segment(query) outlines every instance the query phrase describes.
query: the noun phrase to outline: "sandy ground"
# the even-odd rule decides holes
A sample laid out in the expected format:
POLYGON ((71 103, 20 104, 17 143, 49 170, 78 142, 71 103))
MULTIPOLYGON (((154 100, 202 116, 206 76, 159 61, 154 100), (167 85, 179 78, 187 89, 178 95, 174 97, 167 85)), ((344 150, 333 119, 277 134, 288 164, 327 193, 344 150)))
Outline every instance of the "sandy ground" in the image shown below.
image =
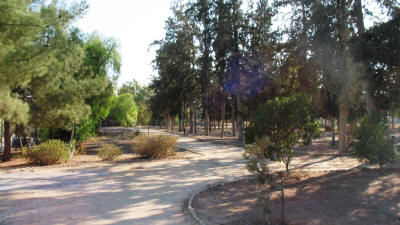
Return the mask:
MULTIPOLYGON (((208 184, 236 179, 248 174, 244 164, 242 148, 226 144, 217 144, 189 137, 179 137, 179 147, 193 151, 189 157, 157 161, 126 161, 114 163, 106 163, 98 161, 67 165, 44 167, 32 167, 8 169, 0 169, 0 224, 191 224, 191 220, 182 211, 182 203, 193 194, 207 187, 208 184)), ((292 164, 292 169, 314 171, 351 169, 360 166, 356 160, 345 155, 338 156, 327 149, 315 155, 305 151, 299 151, 292 164)), ((284 170, 283 165, 275 161, 270 166, 274 169, 284 170)), ((118 134, 120 130, 110 130, 118 134)), ((329 143, 321 140, 321 145, 329 143)), ((150 130, 152 134, 159 130, 150 130)), ((147 129, 141 131, 147 134, 147 129)))
POLYGON ((5 170, 0 169, 0 224, 191 224, 190 220, 182 213, 182 203, 192 194, 204 188, 209 184, 242 176, 247 172, 242 163, 242 148, 214 145, 210 143, 200 142, 190 138, 179 138, 179 147, 190 149, 195 157, 157 161, 113 163, 93 162, 61 166, 19 168, 5 170))

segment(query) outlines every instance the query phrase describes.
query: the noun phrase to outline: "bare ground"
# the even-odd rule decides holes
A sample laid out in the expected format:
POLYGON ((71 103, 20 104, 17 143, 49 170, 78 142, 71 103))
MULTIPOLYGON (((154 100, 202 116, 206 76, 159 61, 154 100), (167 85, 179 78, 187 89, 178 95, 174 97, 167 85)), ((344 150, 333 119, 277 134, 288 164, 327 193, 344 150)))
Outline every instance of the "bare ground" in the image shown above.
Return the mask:
MULTIPOLYGON (((329 134, 325 134, 314 142, 312 146, 298 146, 295 151, 295 156, 291 167, 294 172, 290 177, 285 178, 284 184, 285 188, 285 224, 353 224, 374 225, 372 224, 400 224, 400 167, 399 163, 389 165, 384 169, 380 170, 375 166, 365 166, 360 164, 350 154, 339 154, 338 150, 331 146, 329 134)), ((207 224, 235 225, 248 224, 280 224, 281 204, 280 191, 272 192, 270 201, 266 204, 259 202, 260 196, 264 196, 270 191, 269 186, 258 186, 255 179, 251 177, 204 190, 194 198, 192 207, 198 216, 207 224), (263 214, 264 206, 271 210, 271 214, 263 214)), ((281 165, 271 162, 270 167, 274 171, 282 171, 281 165)), ((397 131, 394 135, 398 144, 400 131, 397 127, 397 131)), ((275 187, 279 187, 280 179, 274 178, 275 187)))
MULTIPOLYGON (((130 160, 135 156, 127 154, 126 157, 130 159, 109 163, 97 160, 91 161, 95 155, 90 155, 90 142, 88 146, 89 155, 81 157, 86 159, 78 162, 61 165, 42 167, 35 167, 27 166, 16 168, 0 168, 0 224, 94 224, 189 224, 193 223, 184 214, 182 210, 182 204, 190 195, 204 188, 209 184, 226 180, 232 180, 246 173, 242 161, 242 149, 230 146, 220 148, 210 143, 199 142, 191 138, 179 138, 179 147, 193 151, 184 153, 183 157, 164 160, 130 160)), ((92 143, 97 146, 101 142, 110 142, 109 138, 96 140, 92 143)), ((125 139, 115 140, 117 144, 129 146, 125 139)))
MULTIPOLYGON (((367 169, 359 169, 348 171, 318 172, 299 172, 285 179, 285 224, 362 224, 366 225, 383 224, 400 224, 400 169, 373 170, 367 169)), ((255 179, 247 179, 218 186, 200 193, 193 199, 193 207, 200 218, 208 224, 240 225, 245 224, 266 224, 267 220, 271 224, 280 224, 281 205, 280 191, 273 192, 267 206, 271 211, 272 218, 263 212, 263 205, 258 201, 260 194, 265 196, 269 189, 257 186, 255 179)), ((280 179, 276 178, 275 182, 279 184, 280 179)))
MULTIPOLYGON (((74 157, 72 161, 68 164, 44 167, 36 167, 25 165, 14 167, 0 167, 0 224, 191 224, 192 222, 182 211, 182 203, 191 195, 213 183, 232 180, 249 175, 245 167, 242 155, 243 149, 234 145, 211 140, 200 140, 190 137, 179 137, 179 147, 190 150, 175 158, 155 161, 139 159, 130 152, 130 137, 124 134, 132 131, 118 128, 110 128, 111 136, 93 140, 87 143, 88 155, 74 157), (103 162, 95 155, 95 150, 102 143, 115 143, 124 149, 125 154, 116 162, 109 163, 103 162)), ((348 155, 338 155, 335 149, 329 148, 329 136, 316 141, 313 149, 300 149, 292 165, 292 170, 303 171, 319 171, 346 170, 360 167, 358 161, 348 155)), ((277 162, 272 162, 270 167, 275 170, 284 170, 283 165, 277 162)), ((149 129, 149 133, 159 133, 159 130, 149 129)), ((238 195, 246 194, 246 190, 238 191, 238 195)), ((309 186, 304 186, 301 190, 306 191, 309 186)), ((147 129, 141 129, 142 133, 146 133, 147 129)))

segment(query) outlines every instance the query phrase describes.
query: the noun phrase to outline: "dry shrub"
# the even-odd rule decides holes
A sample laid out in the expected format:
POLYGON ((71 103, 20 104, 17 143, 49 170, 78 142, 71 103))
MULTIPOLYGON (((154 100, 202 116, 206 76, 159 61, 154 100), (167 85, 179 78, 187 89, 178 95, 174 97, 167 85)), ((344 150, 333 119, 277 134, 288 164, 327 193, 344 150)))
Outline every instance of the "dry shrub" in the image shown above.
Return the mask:
POLYGON ((116 145, 110 144, 103 144, 101 148, 99 149, 98 156, 104 161, 112 161, 114 160, 121 155, 122 155, 122 150, 118 147, 116 145))
POLYGON ((82 141, 80 141, 76 143, 75 146, 75 150, 76 148, 75 154, 81 155, 85 155, 86 153, 86 148, 82 141))
POLYGON ((140 154, 142 157, 149 158, 156 158, 158 159, 176 155, 175 150, 177 146, 177 137, 168 135, 140 135, 134 139, 134 144, 133 149, 134 153, 140 154))
POLYGON ((67 162, 69 158, 68 148, 66 144, 60 140, 49 140, 37 146, 29 148, 23 148, 23 155, 30 161, 28 162, 34 163, 40 166, 50 165, 67 162))

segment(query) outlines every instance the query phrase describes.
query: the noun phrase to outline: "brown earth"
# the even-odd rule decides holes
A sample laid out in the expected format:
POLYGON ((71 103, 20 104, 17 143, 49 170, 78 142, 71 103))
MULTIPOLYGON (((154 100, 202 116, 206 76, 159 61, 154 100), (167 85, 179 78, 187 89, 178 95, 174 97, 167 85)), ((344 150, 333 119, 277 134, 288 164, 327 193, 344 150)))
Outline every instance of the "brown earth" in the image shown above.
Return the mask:
MULTIPOLYGON (((284 179, 285 213, 285 220, 286 224, 360 224, 366 225, 381 224, 400 224, 400 169, 356 169, 348 171, 316 172, 297 172, 284 179)), ((260 195, 266 195, 268 188, 257 186, 255 179, 246 179, 214 187, 198 194, 193 201, 193 207, 198 216, 208 224, 240 225, 245 224, 280 224, 281 202, 279 190, 271 193, 271 201, 266 205, 271 211, 272 218, 267 214, 263 214, 263 207, 259 199, 260 195)), ((280 179, 275 177, 276 189, 279 188, 280 179)))
MULTIPOLYGON (((71 167, 89 163, 100 163, 104 162, 97 156, 97 153, 102 144, 113 144, 119 147, 124 153, 112 163, 134 162, 143 161, 151 161, 151 159, 143 159, 140 155, 133 153, 132 148, 134 135, 131 131, 118 127, 119 132, 117 132, 101 136, 91 138, 84 142, 86 153, 84 154, 80 154, 76 153, 71 159, 68 163, 56 165, 48 166, 46 167, 71 167)), ((17 150, 12 150, 12 156, 13 156, 11 160, 6 162, 0 162, 0 170, 8 170, 28 168, 30 169, 34 168, 38 169, 40 167, 31 163, 26 159, 21 156, 21 151, 17 150)), ((188 157, 191 153, 184 149, 180 148, 176 150, 176 155, 167 158, 166 160, 175 159, 182 159, 188 157)), ((109 130, 116 129, 118 128, 110 128, 109 130)))

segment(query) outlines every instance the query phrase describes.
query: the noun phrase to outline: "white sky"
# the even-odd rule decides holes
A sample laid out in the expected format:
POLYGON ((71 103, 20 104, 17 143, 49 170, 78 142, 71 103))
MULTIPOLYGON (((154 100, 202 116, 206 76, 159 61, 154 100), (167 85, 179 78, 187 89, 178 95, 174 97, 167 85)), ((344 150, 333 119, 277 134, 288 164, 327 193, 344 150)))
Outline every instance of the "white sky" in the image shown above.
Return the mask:
POLYGON ((154 47, 148 51, 150 44, 155 40, 163 39, 165 32, 164 28, 165 20, 172 15, 170 8, 173 0, 87 0, 90 7, 85 17, 77 21, 76 25, 86 33, 96 32, 108 38, 112 37, 116 39, 120 42, 120 52, 122 60, 122 64, 121 73, 118 82, 119 87, 126 81, 130 81, 134 78, 142 85, 150 83, 151 75, 156 75, 152 68, 151 61, 154 59, 155 51, 154 47))

